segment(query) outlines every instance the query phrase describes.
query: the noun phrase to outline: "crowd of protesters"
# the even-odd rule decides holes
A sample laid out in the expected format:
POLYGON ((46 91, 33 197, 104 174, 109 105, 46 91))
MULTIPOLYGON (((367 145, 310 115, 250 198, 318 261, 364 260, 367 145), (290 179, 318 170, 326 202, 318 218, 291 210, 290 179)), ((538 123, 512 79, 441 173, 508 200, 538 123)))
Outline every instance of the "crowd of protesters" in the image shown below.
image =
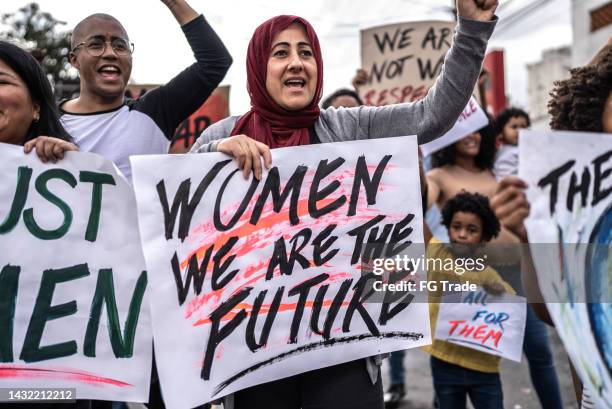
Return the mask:
MULTIPOLYGON (((193 146, 191 153, 220 152, 233 156, 246 177, 252 172, 258 180, 271 164, 272 148, 417 134, 419 144, 435 140, 451 128, 468 101, 478 81, 488 41, 495 27, 497 0, 457 0, 458 26, 441 75, 422 101, 377 107, 364 106, 357 90, 339 89, 321 102, 324 75, 321 51, 315 30, 305 19, 295 16, 277 16, 261 24, 252 36, 247 53, 247 87, 252 107, 246 114, 227 118, 207 128, 193 146)), ((50 84, 36 60, 18 46, 0 40, 0 142, 23 146, 26 154, 34 150, 43 162, 61 160, 67 151, 92 151, 114 162, 129 181, 131 175, 129 156, 166 153, 176 126, 202 105, 224 77, 233 60, 207 21, 183 0, 162 0, 179 23, 197 61, 166 84, 134 100, 125 97, 132 66, 132 46, 125 28, 110 14, 92 14, 73 29, 70 62, 80 73, 80 95, 55 106, 50 84)), ((517 108, 509 108, 489 120, 487 125, 432 155, 420 177, 424 209, 438 213, 439 223, 430 222, 427 231, 429 258, 445 258, 457 256, 442 243, 465 244, 529 242, 523 222, 530 212, 524 193, 525 184, 517 178, 519 131, 530 127, 529 113, 517 108)), ((324 368, 241 390, 223 399, 225 409, 346 408, 395 408, 405 399, 404 354, 400 350, 390 356, 390 382, 384 395, 380 367, 383 357, 377 356, 324 368)), ((498 357, 436 339, 426 350, 430 354, 434 404, 441 408, 465 408, 468 395, 475 409, 504 407, 498 357)), ((557 83, 549 104, 552 129, 612 133, 612 47, 608 44, 588 66, 571 70, 570 79, 557 83)), ((529 364, 531 379, 542 407, 554 409, 564 407, 548 337, 550 319, 542 305, 528 306, 523 350, 529 364)), ((487 292, 527 294, 529 299, 541 299, 527 255, 504 253, 504 264, 492 258, 487 269, 462 276, 482 284, 487 292)), ((103 408, 122 405, 116 402, 79 401, 75 404, 49 405, 53 407, 103 408)), ((164 408, 154 369, 149 408, 164 408)), ((584 408, 590 406, 589 393, 578 381, 575 388, 584 408)), ((430 294, 431 323, 435 325, 440 299, 430 294)), ((365 75, 361 69, 353 82, 358 88, 365 75)), ((442 271, 428 271, 429 276, 440 278, 442 271)))

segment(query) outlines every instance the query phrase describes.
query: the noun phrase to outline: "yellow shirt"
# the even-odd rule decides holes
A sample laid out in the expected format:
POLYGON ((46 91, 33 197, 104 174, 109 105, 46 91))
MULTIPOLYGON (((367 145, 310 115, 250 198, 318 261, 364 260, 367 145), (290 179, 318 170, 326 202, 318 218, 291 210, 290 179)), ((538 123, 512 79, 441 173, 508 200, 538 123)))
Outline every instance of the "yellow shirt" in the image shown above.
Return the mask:
MULTIPOLYGON (((432 344, 422 349, 435 357, 446 362, 477 371, 491 373, 499 373, 500 358, 496 356, 445 341, 434 339, 432 344)), ((514 290, 504 281, 494 269, 487 267, 481 271, 466 271, 462 276, 450 271, 440 270, 428 271, 428 281, 434 281, 447 280, 462 283, 467 281, 479 285, 486 283, 501 283, 509 294, 515 294, 514 290)), ((444 260, 454 258, 448 247, 437 239, 432 237, 427 248, 427 259, 442 259, 443 263, 430 263, 434 266, 444 264, 444 260)), ((429 292, 429 304, 431 331, 433 337, 435 333, 441 295, 435 292, 429 292)))

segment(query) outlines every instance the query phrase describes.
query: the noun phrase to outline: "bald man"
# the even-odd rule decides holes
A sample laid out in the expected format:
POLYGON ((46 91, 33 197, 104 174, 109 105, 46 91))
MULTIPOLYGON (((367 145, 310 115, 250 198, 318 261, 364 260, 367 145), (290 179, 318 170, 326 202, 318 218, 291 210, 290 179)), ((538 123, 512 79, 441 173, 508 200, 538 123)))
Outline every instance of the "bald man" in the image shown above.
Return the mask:
MULTIPOLYGON (((60 103, 61 121, 81 150, 97 153, 114 162, 124 175, 131 181, 129 155, 162 154, 167 152, 176 127, 200 107, 224 77, 232 62, 231 57, 221 41, 203 17, 197 13, 183 0, 162 0, 179 23, 195 56, 196 62, 187 68, 165 85, 150 91, 137 100, 125 99, 125 95, 132 68, 132 53, 134 49, 127 32, 118 20, 108 14, 94 14, 81 21, 73 30, 70 62, 80 73, 80 96, 60 103)), ((156 46, 161 51, 172 44, 162 43, 156 46)))

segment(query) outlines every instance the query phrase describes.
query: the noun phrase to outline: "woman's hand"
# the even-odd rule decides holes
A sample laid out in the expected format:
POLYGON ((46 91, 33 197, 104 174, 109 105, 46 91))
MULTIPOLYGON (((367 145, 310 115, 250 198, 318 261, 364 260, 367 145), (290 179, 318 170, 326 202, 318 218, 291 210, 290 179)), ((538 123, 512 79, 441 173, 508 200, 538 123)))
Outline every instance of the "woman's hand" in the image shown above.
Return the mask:
POLYGON ((40 136, 29 141, 24 144, 24 153, 29 154, 34 148, 38 156, 43 163, 50 161, 55 163, 64 157, 64 152, 71 151, 79 151, 78 147, 72 143, 58 138, 46 136, 40 136))
POLYGON ((362 86, 366 84, 368 79, 368 75, 366 71, 363 69, 358 69, 352 81, 352 84, 355 90, 357 90, 362 86))
POLYGON ((508 230, 517 235, 522 242, 528 241, 524 220, 528 217, 530 210, 530 206, 525 195, 524 190, 528 185, 522 180, 513 176, 509 176, 504 178, 499 182, 496 193, 490 201, 491 207, 502 225, 508 230))
POLYGON ((458 16, 479 21, 491 21, 498 5, 498 0, 457 0, 457 4, 458 16))
POLYGON ((262 174, 262 170, 261 157, 263 157, 266 169, 270 169, 272 161, 271 153, 268 146, 245 135, 236 135, 231 137, 223 139, 217 146, 217 151, 225 153, 234 157, 239 168, 241 168, 245 179, 247 179, 251 170, 253 170, 254 175, 257 180, 261 180, 262 174))

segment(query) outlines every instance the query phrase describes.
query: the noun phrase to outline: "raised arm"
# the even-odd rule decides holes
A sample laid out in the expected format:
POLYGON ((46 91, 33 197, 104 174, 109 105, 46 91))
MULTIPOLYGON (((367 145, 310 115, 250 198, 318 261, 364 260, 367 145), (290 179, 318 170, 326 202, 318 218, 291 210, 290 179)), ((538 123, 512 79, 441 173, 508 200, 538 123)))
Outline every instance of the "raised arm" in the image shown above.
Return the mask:
POLYGON ((325 110, 323 121, 338 138, 345 140, 341 135, 348 128, 353 129, 357 128, 354 137, 358 139, 371 138, 391 137, 417 134, 419 144, 427 143, 441 136, 452 127, 469 101, 481 71, 482 62, 485 55, 488 40, 492 34, 497 20, 493 13, 497 6, 497 1, 489 0, 459 0, 457 3, 459 15, 458 23, 452 45, 445 58, 441 72, 434 85, 421 101, 377 107, 367 106, 344 110, 325 110))
POLYGON ((528 186, 520 179, 512 175, 501 180, 497 190, 491 201, 491 206, 502 225, 517 236, 521 242, 521 278, 523 287, 528 300, 539 319, 550 325, 554 325, 546 307, 544 300, 540 291, 535 268, 528 243, 528 237, 524 222, 529 214, 529 204, 525 196, 524 189, 528 186))
POLYGON ((198 13, 184 0, 161 0, 168 8, 172 13, 179 24, 183 26, 198 17, 198 13))
POLYGON ((166 84, 149 92, 139 100, 134 101, 135 108, 150 116, 163 131, 167 138, 171 139, 177 126, 200 107, 224 78, 232 62, 231 56, 220 39, 202 15, 198 15, 185 0, 162 0, 172 13, 181 27, 197 61, 183 71, 166 84))

